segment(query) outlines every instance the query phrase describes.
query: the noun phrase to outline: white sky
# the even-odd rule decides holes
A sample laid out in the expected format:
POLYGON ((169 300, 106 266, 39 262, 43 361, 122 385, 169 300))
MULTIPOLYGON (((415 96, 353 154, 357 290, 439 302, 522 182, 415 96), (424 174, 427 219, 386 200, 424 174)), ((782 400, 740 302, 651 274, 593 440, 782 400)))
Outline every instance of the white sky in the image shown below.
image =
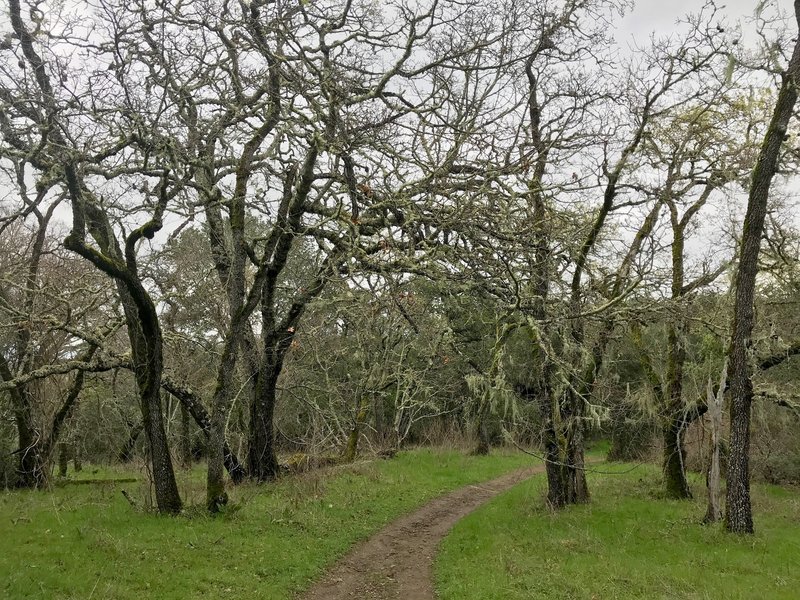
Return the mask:
MULTIPOLYGON (((665 34, 673 30, 678 19, 692 12, 698 12, 704 4, 703 0, 637 0, 635 7, 622 21, 616 36, 619 43, 624 47, 626 43, 635 40, 640 43, 645 42, 653 31, 665 34)), ((721 12, 731 24, 736 21, 753 15, 759 0, 730 0, 717 2, 721 12)), ((792 0, 779 0, 779 5, 786 10, 793 10, 792 0)))
MULTIPOLYGON (((675 30, 677 21, 689 13, 700 11, 706 0, 636 0, 634 8, 623 18, 616 23, 615 37, 621 48, 637 45, 646 46, 649 38, 654 31, 658 35, 666 35, 675 30)), ((752 17, 759 0, 718 0, 719 13, 732 26, 737 22, 752 17)), ((162 243, 173 229, 184 220, 180 216, 168 213, 165 217, 165 226, 155 240, 154 245, 162 243)), ((65 223, 72 223, 68 208, 65 203, 58 213, 58 218, 65 223)), ((777 0, 778 5, 785 11, 791 14, 793 7, 792 0, 777 0)))

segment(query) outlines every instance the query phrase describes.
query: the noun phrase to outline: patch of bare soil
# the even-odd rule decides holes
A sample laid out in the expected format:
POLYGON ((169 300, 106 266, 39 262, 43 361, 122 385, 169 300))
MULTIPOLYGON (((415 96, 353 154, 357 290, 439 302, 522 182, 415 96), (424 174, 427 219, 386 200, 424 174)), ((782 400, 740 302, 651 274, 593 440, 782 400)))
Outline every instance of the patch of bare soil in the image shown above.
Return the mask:
POLYGON ((493 480, 465 487, 435 499, 412 513, 393 522, 372 537, 357 546, 335 564, 329 572, 303 596, 301 600, 435 600, 432 566, 434 556, 441 541, 456 522, 495 496, 544 469, 541 465, 515 471, 493 480))

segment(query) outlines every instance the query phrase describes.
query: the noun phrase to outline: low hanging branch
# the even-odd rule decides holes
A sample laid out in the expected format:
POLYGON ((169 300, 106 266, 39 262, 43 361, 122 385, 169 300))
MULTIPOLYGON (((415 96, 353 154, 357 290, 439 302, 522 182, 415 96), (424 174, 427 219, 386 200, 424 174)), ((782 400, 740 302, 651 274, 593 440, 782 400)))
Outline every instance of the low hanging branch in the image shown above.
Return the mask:
POLYGON ((794 356, 800 355, 800 340, 791 345, 783 351, 764 358, 759 361, 758 366, 759 370, 764 371, 780 365, 790 358, 794 356))
POLYGON ((781 407, 788 408, 797 416, 800 417, 800 395, 786 394, 780 393, 773 390, 758 390, 754 392, 754 398, 758 398, 770 401, 776 405, 781 407))

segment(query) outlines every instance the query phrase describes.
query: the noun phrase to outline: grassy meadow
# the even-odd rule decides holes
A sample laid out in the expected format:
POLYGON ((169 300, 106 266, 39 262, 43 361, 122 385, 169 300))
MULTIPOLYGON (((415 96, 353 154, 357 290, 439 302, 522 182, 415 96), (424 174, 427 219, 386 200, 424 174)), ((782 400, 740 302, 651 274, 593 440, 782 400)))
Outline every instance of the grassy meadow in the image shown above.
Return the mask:
MULTIPOLYGON (((270 485, 243 485, 233 490, 230 511, 213 519, 203 512, 204 485, 202 468, 182 473, 181 491, 185 501, 197 504, 178 517, 157 516, 144 511, 146 492, 139 483, 100 483, 55 485, 52 491, 0 491, 0 597, 11 600, 16 598, 67 599, 189 599, 194 598, 283 599, 308 586, 327 566, 353 544, 401 514, 448 490, 490 478, 531 463, 532 458, 516 453, 496 453, 488 457, 468 457, 456 451, 418 450, 399 453, 395 459, 361 463, 289 477, 270 485), (123 488, 138 505, 133 508, 121 493, 123 488)), ((143 474, 123 469, 96 468, 88 464, 75 479, 143 478, 143 474)))
MULTIPOLYGON (((454 450, 422 449, 399 453, 394 459, 363 462, 287 477, 272 485, 243 485, 232 490, 232 502, 226 513, 212 519, 203 511, 204 475, 202 468, 181 472, 181 490, 188 507, 180 517, 156 516, 147 510, 146 474, 128 468, 88 467, 46 492, 12 491, 0 492, 0 598, 82 599, 185 598, 290 599, 304 589, 347 549, 398 516, 447 491, 534 463, 534 458, 513 452, 496 452, 488 457, 473 457, 454 450), (135 506, 122 495, 124 489, 135 506)), ((458 523, 443 543, 434 568, 440 600, 675 598, 699 599, 796 598, 800 583, 800 490, 770 486, 754 486, 755 537, 736 537, 700 523, 705 510, 703 481, 694 479, 695 501, 667 501, 661 496, 657 466, 601 465, 590 474, 592 503, 553 513, 544 507, 545 479, 541 474, 499 496, 458 523)))
POLYGON ((701 523, 706 508, 704 482, 698 477, 693 478, 694 501, 672 501, 663 499, 659 485, 659 468, 645 464, 630 471, 631 465, 596 465, 599 473, 589 475, 592 503, 553 513, 544 508, 545 482, 542 476, 532 479, 499 496, 458 523, 444 542, 434 568, 440 600, 623 599, 795 599, 800 597, 800 491, 772 486, 755 485, 753 493, 756 536, 740 537, 724 533, 720 524, 708 526, 701 523))

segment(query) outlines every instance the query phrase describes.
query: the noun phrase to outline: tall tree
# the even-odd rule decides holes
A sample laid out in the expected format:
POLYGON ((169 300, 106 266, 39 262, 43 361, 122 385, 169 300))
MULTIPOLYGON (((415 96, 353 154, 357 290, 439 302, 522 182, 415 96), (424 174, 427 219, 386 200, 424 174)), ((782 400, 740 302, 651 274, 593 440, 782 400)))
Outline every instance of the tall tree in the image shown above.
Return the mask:
MULTIPOLYGON (((684 398, 684 377, 691 324, 692 299, 721 275, 728 267, 730 257, 713 258, 719 251, 706 250, 712 256, 700 256, 700 268, 692 269, 693 260, 685 248, 691 241, 692 230, 702 231, 703 211, 724 186, 741 180, 753 165, 754 146, 745 132, 757 128, 753 121, 759 115, 749 114, 746 103, 736 102, 740 92, 733 89, 729 78, 719 76, 716 80, 703 82, 704 96, 688 106, 681 106, 665 115, 660 126, 648 140, 645 148, 651 168, 661 172, 652 193, 664 203, 669 212, 670 256, 669 302, 666 306, 666 368, 663 373, 656 369, 646 348, 640 347, 643 368, 652 385, 662 430, 664 485, 669 498, 687 498, 691 496, 686 475, 686 456, 683 439, 686 428, 706 410, 703 399, 684 398)), ((643 181, 644 188, 653 184, 643 181)))
MULTIPOLYGON (((168 167, 150 168, 146 151, 137 172, 135 158, 136 113, 124 105, 131 98, 85 94, 83 89, 68 89, 70 69, 52 54, 45 54, 36 48, 47 24, 69 28, 67 22, 47 23, 35 5, 29 10, 33 31, 25 21, 19 0, 9 0, 10 21, 18 46, 25 75, 12 91, 13 82, 4 81, 3 94, 15 113, 3 123, 11 145, 18 151, 28 153, 30 163, 36 167, 40 181, 55 179, 68 196, 72 212, 72 227, 63 244, 66 248, 78 254, 114 281, 125 315, 151 464, 157 505, 161 512, 176 513, 182 508, 167 440, 161 404, 161 382, 163 370, 163 340, 156 306, 140 274, 137 255, 139 242, 153 238, 163 225, 162 219, 171 195, 168 185, 168 167), (145 212, 147 220, 119 239, 113 227, 108 206, 91 175, 100 172, 112 182, 138 172, 142 206, 126 207, 129 212, 145 212), (130 162, 129 167, 103 169, 104 160, 118 160, 123 154, 130 162), (107 112, 121 119, 92 120, 99 112, 107 112), (40 132, 35 140, 31 139, 30 126, 40 132), (110 98, 124 106, 104 104, 110 98), (135 123, 131 129, 125 130, 125 121, 135 123), (86 137, 81 142, 73 138, 82 134, 86 137), (110 133, 122 124, 123 131, 110 133), (87 127, 87 118, 94 127, 87 127)), ((62 37, 87 52, 96 51, 98 63, 105 57, 103 50, 83 43, 79 34, 71 38, 67 33, 62 37)), ((128 196, 112 185, 106 188, 124 202, 128 196)), ((133 187, 129 181, 121 189, 133 187)))
MULTIPOLYGON (((731 397, 730 406, 730 430, 726 498, 725 526, 728 531, 736 533, 754 533, 750 492, 749 452, 750 444, 750 422, 753 387, 748 354, 754 323, 754 302, 758 261, 772 180, 778 169, 781 151, 797 99, 800 82, 800 34, 798 34, 787 66, 780 74, 780 84, 773 113, 760 150, 750 183, 747 210, 744 221, 735 284, 735 294, 732 330, 728 356, 728 378, 731 397)), ((800 30, 800 0, 794 0, 794 11, 796 24, 800 30)))

